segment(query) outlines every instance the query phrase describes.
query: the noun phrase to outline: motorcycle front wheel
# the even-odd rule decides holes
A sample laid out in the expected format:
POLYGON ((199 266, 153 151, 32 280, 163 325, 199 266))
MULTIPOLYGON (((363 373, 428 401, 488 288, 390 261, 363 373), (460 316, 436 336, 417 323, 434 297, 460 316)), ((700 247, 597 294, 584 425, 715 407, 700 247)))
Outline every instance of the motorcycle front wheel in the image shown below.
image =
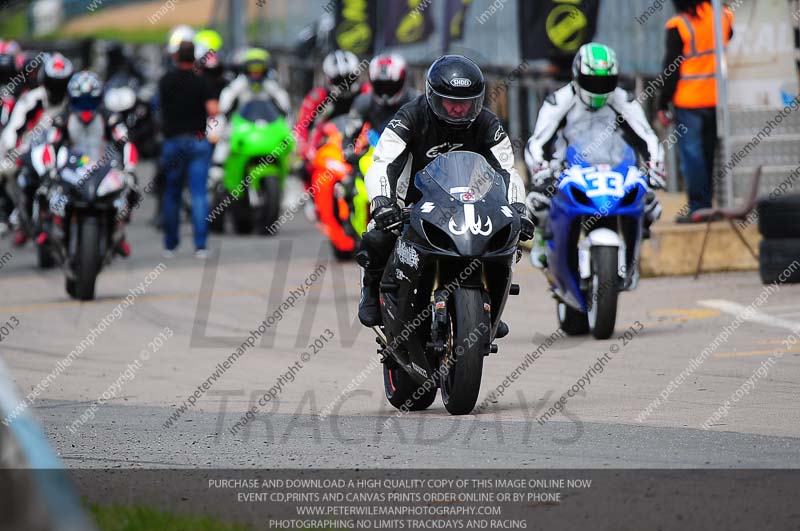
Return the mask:
POLYGON ((613 333, 616 320, 619 276, 618 271, 618 248, 608 246, 601 246, 591 248, 591 286, 586 298, 588 312, 587 316, 590 332, 595 339, 608 339, 613 333))
POLYGON ((265 177, 261 179, 259 194, 262 196, 261 201, 260 210, 258 214, 260 232, 264 235, 274 235, 278 233, 279 227, 277 223, 280 213, 281 193, 280 183, 278 177, 265 177))
POLYGON ((91 300, 95 298, 95 285, 100 266, 100 228, 97 218, 86 218, 78 225, 78 243, 77 254, 74 258, 75 276, 74 297, 80 300, 91 300))
POLYGON ((446 409, 452 415, 467 415, 473 410, 478 398, 481 384, 483 359, 488 352, 490 326, 486 321, 483 298, 480 290, 459 288, 452 293, 448 313, 449 334, 447 350, 440 367, 442 399, 446 409))

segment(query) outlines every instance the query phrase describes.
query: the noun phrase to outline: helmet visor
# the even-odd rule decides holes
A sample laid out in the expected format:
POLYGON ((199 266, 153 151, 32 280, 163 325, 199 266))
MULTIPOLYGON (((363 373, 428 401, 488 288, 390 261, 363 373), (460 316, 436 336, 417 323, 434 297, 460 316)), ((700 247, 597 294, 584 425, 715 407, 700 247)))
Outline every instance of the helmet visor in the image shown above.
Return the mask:
POLYGON ((245 72, 248 78, 252 81, 259 81, 263 80, 266 76, 267 70, 267 65, 263 63, 255 62, 245 63, 245 72))
POLYGON ((447 123, 454 125, 464 125, 469 124, 475 120, 483 108, 484 92, 481 92, 479 95, 466 98, 455 98, 442 95, 437 92, 429 85, 426 86, 426 94, 428 102, 433 112, 442 120, 447 123))
POLYGON ((77 97, 71 97, 70 100, 69 105, 72 111, 76 112, 91 111, 96 111, 100 104, 101 98, 102 97, 85 94, 77 97))
POLYGON ((618 75, 611 75, 603 76, 584 74, 580 73, 577 80, 580 87, 586 91, 598 95, 607 94, 612 92, 617 88, 618 82, 618 75))
POLYGON ((376 80, 371 83, 374 96, 379 102, 386 103, 392 101, 403 89, 405 79, 401 80, 376 80))
POLYGON ((374 94, 381 96, 394 96, 403 89, 405 82, 405 78, 400 80, 376 80, 371 83, 374 94))

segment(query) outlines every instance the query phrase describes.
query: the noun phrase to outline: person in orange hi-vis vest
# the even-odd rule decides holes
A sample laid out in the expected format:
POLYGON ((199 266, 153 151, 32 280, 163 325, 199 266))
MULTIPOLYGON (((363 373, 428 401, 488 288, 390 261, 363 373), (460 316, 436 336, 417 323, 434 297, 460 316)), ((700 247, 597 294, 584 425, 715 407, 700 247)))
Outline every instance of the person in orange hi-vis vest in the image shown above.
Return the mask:
MULTIPOLYGON (((679 223, 691 223, 693 211, 712 206, 712 174, 717 135, 716 122, 717 93, 715 75, 716 70, 714 28, 714 13, 710 0, 672 0, 677 14, 666 23, 666 48, 663 73, 665 80, 659 103, 658 119, 666 127, 674 120, 668 109, 670 103, 674 106, 677 129, 680 133, 677 142, 682 173, 684 177, 689 200, 687 213, 685 209, 675 220, 679 223)), ((723 33, 726 47, 732 35, 733 11, 725 5, 723 16, 723 33)))

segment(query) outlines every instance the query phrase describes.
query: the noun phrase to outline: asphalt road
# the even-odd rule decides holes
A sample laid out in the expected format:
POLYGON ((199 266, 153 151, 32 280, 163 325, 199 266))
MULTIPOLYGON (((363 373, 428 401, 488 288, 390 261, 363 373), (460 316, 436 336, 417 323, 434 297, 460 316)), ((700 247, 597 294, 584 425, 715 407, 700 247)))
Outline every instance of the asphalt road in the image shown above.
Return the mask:
POLYGON ((430 410, 397 416, 384 397, 372 332, 356 322, 359 274, 356 264, 337 264, 320 234, 300 213, 274 237, 212 237, 212 258, 205 262, 193 258, 189 225, 183 225, 183 244, 176 258, 162 260, 160 235, 145 223, 153 207, 145 203, 128 232, 134 256, 116 262, 99 276, 96 301, 81 303, 68 299, 60 271, 37 271, 33 248, 9 249, 9 239, 0 240, 0 322, 15 318, 20 324, 0 343, 0 353, 25 396, 84 340, 85 347, 31 405, 63 461, 70 467, 294 467, 427 468, 496 467, 521 468, 794 468, 800 465, 800 411, 795 404, 800 377, 800 347, 793 346, 781 356, 774 354, 793 327, 800 327, 800 286, 785 286, 769 294, 741 323, 731 326, 741 308, 757 300, 763 289, 755 273, 704 275, 698 282, 688 278, 643 279, 637 291, 621 295, 617 333, 612 340, 559 339, 513 381, 501 384, 523 359, 556 330, 555 308, 542 275, 523 260, 514 273, 523 295, 511 298, 504 315, 512 330, 485 363, 481 396, 487 403, 478 413, 456 418, 448 415, 438 398, 430 410), (547 422, 536 421, 606 353, 613 353, 609 362, 547 422), (228 369, 219 368, 269 314, 274 322, 228 369), (231 428, 272 387, 275 398, 242 429, 231 428), (697 365, 689 362, 715 341, 727 324, 729 331, 697 365), (200 386, 195 405, 169 420, 200 386), (710 417, 728 400, 728 414, 710 417), (308 279, 311 285, 301 295, 298 287, 308 279), (321 349, 308 346, 320 337, 321 349), (280 305, 293 298, 294 308, 280 305), (679 383, 667 386, 684 371, 679 383))

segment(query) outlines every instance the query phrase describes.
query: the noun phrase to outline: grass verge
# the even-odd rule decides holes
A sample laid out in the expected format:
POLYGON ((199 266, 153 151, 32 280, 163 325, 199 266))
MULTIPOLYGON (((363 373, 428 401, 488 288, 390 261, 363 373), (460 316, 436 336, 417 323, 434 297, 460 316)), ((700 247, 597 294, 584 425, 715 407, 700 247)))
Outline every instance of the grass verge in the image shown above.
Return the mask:
POLYGON ((103 506, 96 504, 89 504, 90 511, 101 531, 242 531, 252 531, 251 527, 236 523, 225 523, 206 516, 197 516, 179 515, 139 506, 130 507, 117 505, 103 506))

